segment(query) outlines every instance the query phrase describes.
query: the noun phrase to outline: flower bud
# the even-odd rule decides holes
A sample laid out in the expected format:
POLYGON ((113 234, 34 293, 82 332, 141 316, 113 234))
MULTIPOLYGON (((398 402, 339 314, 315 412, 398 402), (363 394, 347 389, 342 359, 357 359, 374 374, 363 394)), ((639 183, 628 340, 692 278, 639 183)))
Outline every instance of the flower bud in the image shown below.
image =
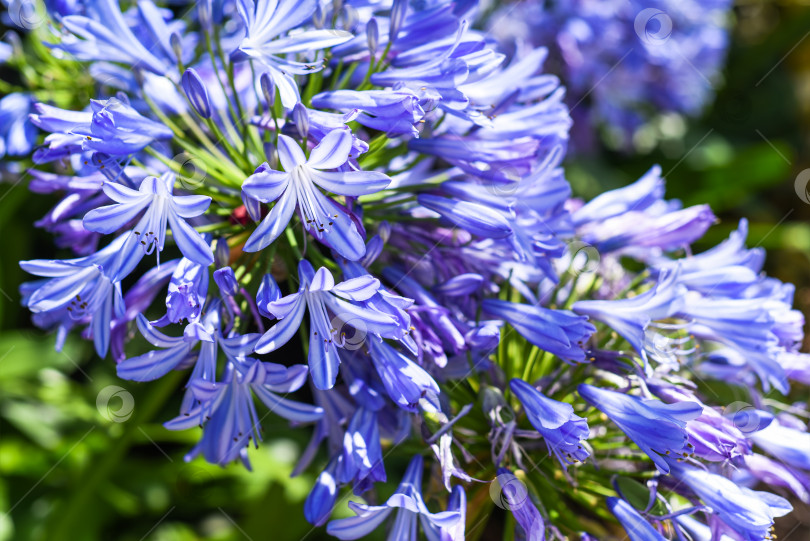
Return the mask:
POLYGON ((215 265, 219 268, 227 266, 230 260, 230 250, 226 239, 221 237, 216 239, 215 243, 214 250, 215 265))
POLYGON ((394 0, 390 15, 389 36, 389 42, 392 43, 395 41, 404 22, 407 10, 407 0, 394 0))
POLYGON ((205 85, 200 77, 193 68, 188 68, 183 74, 181 82, 185 93, 189 100, 193 108, 198 115, 206 119, 210 118, 212 113, 208 93, 205 85))
POLYGON ((270 109, 274 106, 276 95, 276 90, 274 82, 272 76, 269 72, 264 72, 260 77, 260 85, 267 105, 270 109))
POLYGON ((376 18, 371 18, 367 24, 366 29, 368 44, 369 52, 373 58, 376 54, 379 43, 379 31, 378 24, 376 18))
POLYGON ((237 294, 239 289, 239 285, 235 277, 233 269, 229 267, 223 267, 223 268, 216 270, 213 274, 214 279, 222 294, 224 295, 233 296, 237 294))
POLYGON ((182 64, 182 42, 180 36, 177 32, 173 32, 170 36, 170 44, 173 51, 178 62, 182 64))
POLYGON ((300 136, 303 140, 307 137, 309 130, 309 119, 307 110, 303 103, 299 102, 294 106, 292 113, 293 120, 300 136))

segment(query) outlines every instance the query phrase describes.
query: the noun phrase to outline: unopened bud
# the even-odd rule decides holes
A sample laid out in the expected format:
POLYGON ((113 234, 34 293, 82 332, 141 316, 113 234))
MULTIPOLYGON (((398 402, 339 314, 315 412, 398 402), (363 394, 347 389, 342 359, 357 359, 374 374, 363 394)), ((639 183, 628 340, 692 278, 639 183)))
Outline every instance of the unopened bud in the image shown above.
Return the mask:
POLYGON ((304 139, 308 136, 309 128, 309 118, 307 110, 303 103, 299 102, 294 106, 292 113, 293 120, 301 138, 304 139))
POLYGON ((264 72, 260 77, 260 85, 267 105, 270 109, 274 106, 276 95, 276 90, 274 82, 272 76, 269 72, 264 72))
POLYGON ((184 90, 193 108, 197 114, 206 119, 210 118, 212 113, 208 93, 205 85, 197 72, 192 68, 188 68, 183 74, 181 82, 184 90))
POLYGON ((366 29, 369 50, 372 57, 376 55, 379 43, 379 31, 378 24, 376 18, 371 18, 367 24, 366 29))
POLYGON ((407 10, 407 0, 394 0, 390 15, 389 36, 389 42, 392 43, 395 41, 404 22, 407 10))

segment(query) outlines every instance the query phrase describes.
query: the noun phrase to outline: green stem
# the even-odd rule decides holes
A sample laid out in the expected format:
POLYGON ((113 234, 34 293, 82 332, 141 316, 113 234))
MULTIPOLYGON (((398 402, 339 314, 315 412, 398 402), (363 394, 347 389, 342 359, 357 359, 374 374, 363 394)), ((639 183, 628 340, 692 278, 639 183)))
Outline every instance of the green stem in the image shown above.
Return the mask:
POLYGON ((119 464, 133 443, 139 427, 153 418, 176 389, 184 373, 177 371, 173 371, 163 378, 152 389, 132 419, 128 420, 123 435, 119 438, 111 442, 111 446, 100 456, 88 461, 76 486, 82 487, 71 494, 71 498, 65 502, 49 533, 45 538, 49 541, 73 540, 81 525, 76 523, 91 510, 93 498, 98 496, 98 489, 119 464))

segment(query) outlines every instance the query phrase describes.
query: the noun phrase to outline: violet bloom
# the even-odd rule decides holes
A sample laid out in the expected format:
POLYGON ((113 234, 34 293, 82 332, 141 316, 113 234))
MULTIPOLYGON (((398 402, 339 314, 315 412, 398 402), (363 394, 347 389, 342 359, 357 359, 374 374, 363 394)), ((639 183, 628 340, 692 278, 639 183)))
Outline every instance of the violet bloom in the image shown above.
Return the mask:
POLYGON ((239 458, 248 466, 246 448, 252 439, 256 447, 262 441, 258 416, 252 395, 254 394, 276 415, 298 423, 312 422, 321 418, 324 412, 321 408, 280 397, 276 393, 288 394, 300 388, 306 381, 306 367, 301 365, 286 366, 250 359, 253 363, 247 371, 239 372, 231 363, 227 367, 222 382, 193 379, 188 386, 198 402, 197 406, 163 425, 170 430, 184 430, 204 424, 202 440, 185 456, 187 461, 200 454, 209 462, 224 465, 239 458))
POLYGON ((137 318, 137 326, 144 338, 157 349, 138 356, 129 358, 119 363, 117 367, 118 377, 134 381, 149 381, 157 379, 174 369, 194 363, 191 379, 213 381, 216 375, 217 359, 219 349, 223 350, 229 360, 238 368, 244 368, 245 363, 250 364, 246 359, 252 351, 259 337, 258 333, 251 333, 226 337, 222 334, 220 326, 219 305, 218 301, 211 304, 207 313, 201 321, 189 323, 185 328, 182 336, 176 337, 168 336, 158 330, 140 313, 137 318), (192 353, 197 344, 202 345, 196 354, 192 353))
POLYGON ((24 301, 34 314, 37 325, 57 326, 60 331, 56 342, 59 349, 63 343, 67 332, 72 326, 81 323, 89 323, 96 351, 103 358, 109 349, 111 325, 114 316, 118 318, 123 317, 125 310, 119 281, 127 276, 139 262, 142 255, 132 237, 123 235, 92 256, 68 260, 42 260, 20 261, 20 267, 27 272, 48 279, 24 285, 27 292, 24 301))
POLYGON ((310 74, 321 70, 324 66, 323 61, 305 63, 289 60, 297 53, 319 50, 341 44, 351 39, 352 33, 342 30, 329 29, 309 30, 287 34, 290 30, 299 27, 313 16, 318 4, 317 0, 281 0, 274 2, 267 0, 239 0, 236 4, 245 27, 245 36, 239 47, 240 52, 261 61, 270 72, 279 92, 284 108, 292 108, 299 100, 298 86, 293 76, 297 74, 310 74))
POLYGON ((761 541, 771 536, 775 517, 783 516, 792 510, 790 503, 784 499, 771 493, 754 491, 738 485, 728 478, 710 472, 698 467, 670 461, 673 477, 690 488, 722 523, 717 525, 717 533, 728 533, 745 541, 761 541))
POLYGON ((523 406, 529 421, 543 437, 551 455, 552 451, 563 466, 577 462, 582 462, 589 456, 589 452, 583 447, 582 440, 587 439, 589 431, 586 420, 574 414, 573 407, 569 404, 550 399, 534 387, 521 379, 515 378, 510 381, 510 388, 520 401, 523 406))
POLYGON ((269 245, 284 231, 297 205, 304 226, 312 235, 330 246, 341 255, 352 260, 358 260, 365 253, 365 243, 350 214, 321 192, 316 185, 330 192, 346 196, 355 196, 377 192, 389 185, 390 179, 382 173, 371 171, 324 171, 342 167, 347 163, 352 149, 352 133, 346 129, 337 129, 328 133, 321 142, 312 150, 308 160, 300 146, 291 138, 280 133, 278 144, 278 156, 284 172, 271 169, 267 163, 262 164, 243 184, 243 192, 252 198, 265 203, 275 202, 274 206, 245 244, 245 250, 251 252, 259 251, 269 245))
POLYGON ((579 394, 594 406, 604 413, 632 440, 650 457, 661 472, 669 473, 671 463, 664 459, 665 454, 683 458, 691 454, 691 449, 685 429, 687 421, 697 418, 702 412, 702 406, 695 402, 686 401, 673 404, 667 404, 659 400, 645 400, 638 397, 619 392, 602 389, 582 383, 578 388, 579 394))
MULTIPOLYGON (((512 472, 505 468, 499 468, 497 478, 501 492, 501 506, 511 511, 517 524, 523 531, 522 538, 531 541, 545 541, 545 522, 530 497, 527 487, 512 472)), ((521 538, 517 534, 515 538, 521 538)))
POLYGON ((139 113, 123 98, 110 98, 105 101, 91 99, 90 110, 80 112, 65 110, 39 103, 35 105, 36 114, 31 114, 31 122, 44 131, 53 132, 45 139, 50 152, 46 153, 40 152, 38 162, 48 161, 84 150, 100 152, 114 156, 125 156, 138 152, 155 141, 169 139, 173 136, 173 132, 163 124, 145 117, 139 113))
POLYGON ((309 307, 310 319, 309 364, 314 385, 319 389, 331 389, 335 382, 340 361, 337 348, 344 346, 344 335, 339 335, 333 320, 337 318, 357 331, 395 338, 404 332, 393 318, 357 304, 372 297, 380 288, 380 282, 368 274, 336 284, 330 272, 322 266, 316 273, 308 261, 301 260, 298 270, 300 285, 299 291, 271 302, 260 302, 260 307, 280 320, 262 336, 256 345, 256 353, 266 353, 277 349, 289 341, 298 330, 303 319, 305 309, 309 307))
POLYGON ((344 435, 342 457, 342 467, 339 472, 339 479, 341 483, 354 483, 354 495, 359 495, 370 489, 375 482, 384 482, 386 478, 376 412, 362 407, 357 409, 350 422, 344 435))
POLYGON ((7 156, 19 156, 28 154, 36 142, 37 131, 34 125, 29 122, 29 116, 32 106, 32 100, 30 96, 22 93, 12 93, 0 99, 0 158, 7 156))
POLYGON ((172 173, 165 173, 160 177, 147 177, 141 182, 139 190, 134 190, 113 182, 105 182, 103 189, 105 194, 118 203, 93 209, 85 215, 84 226, 89 230, 107 234, 125 227, 143 211, 146 211, 133 229, 134 235, 138 239, 146 254, 163 251, 164 246, 167 221, 171 228, 174 240, 185 257, 201 265, 207 266, 214 262, 212 251, 201 235, 184 220, 202 215, 211 203, 211 197, 197 195, 177 196, 172 194, 175 177, 172 173))
POLYGON ((810 434, 805 430, 800 430, 782 424, 777 421, 771 423, 763 429, 749 435, 755 444, 777 459, 791 466, 805 470, 810 470, 810 434))
POLYGON ((439 386, 427 371, 385 342, 372 339, 368 341, 369 354, 391 400, 404 410, 416 413, 421 399, 426 398, 428 404, 438 404, 439 386))
POLYGON ((170 323, 177 323, 185 319, 190 322, 199 318, 203 306, 207 295, 209 282, 209 275, 207 267, 194 262, 184 257, 180 260, 171 277, 165 302, 166 308, 166 314, 153 324, 157 326, 164 326, 170 323))
POLYGON ((666 538, 659 532, 645 519, 627 502, 614 496, 607 499, 607 504, 609 508, 625 529, 628 535, 629 541, 666 541, 666 538))
POLYGON ((632 347, 646 360, 647 356, 644 348, 645 330, 652 321, 669 317, 680 310, 683 302, 683 296, 685 289, 677 283, 677 272, 669 272, 661 277, 659 282, 655 286, 643 293, 629 299, 607 300, 592 300, 578 301, 573 304, 572 310, 608 325, 629 342, 632 347))
POLYGON ((554 310, 535 305, 520 304, 494 299, 485 299, 481 306, 486 313, 504 319, 532 344, 567 361, 584 362, 585 358, 584 344, 596 328, 588 322, 588 318, 565 310, 554 310))
POLYGON ((447 511, 432 513, 428 510, 421 494, 421 482, 423 467, 422 455, 415 455, 408 467, 397 490, 383 505, 373 506, 349 501, 349 506, 358 516, 334 520, 327 525, 327 533, 344 541, 358 539, 369 534, 385 521, 391 513, 396 510, 397 517, 387 539, 406 541, 417 541, 417 517, 425 530, 434 528, 445 529, 454 527, 461 518, 460 511, 447 511))

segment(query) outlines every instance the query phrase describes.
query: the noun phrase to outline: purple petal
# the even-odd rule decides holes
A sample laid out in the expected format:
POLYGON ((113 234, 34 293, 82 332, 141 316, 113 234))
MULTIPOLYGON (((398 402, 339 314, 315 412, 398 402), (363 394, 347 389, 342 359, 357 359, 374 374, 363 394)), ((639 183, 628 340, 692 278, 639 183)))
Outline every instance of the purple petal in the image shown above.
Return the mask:
POLYGON ((291 173, 296 166, 306 163, 306 156, 296 141, 288 136, 279 133, 277 148, 279 159, 284 169, 287 173, 291 173))
POLYGON ((256 252, 262 250, 273 242, 283 232, 290 220, 294 211, 297 200, 294 190, 290 189, 285 191, 270 212, 251 235, 244 247, 243 250, 247 252, 256 252))
POLYGON ((352 148, 352 137, 350 129, 340 128, 331 131, 325 135, 318 145, 312 149, 307 165, 311 168, 316 169, 335 169, 345 164, 347 161, 352 148))
POLYGON ((198 264, 208 266, 214 262, 213 254, 209 245, 197 231, 186 222, 178 217, 173 213, 169 211, 168 218, 174 240, 178 247, 186 258, 198 264))
POLYGON ((342 195, 355 196, 375 193, 387 187, 391 181, 389 177, 382 173, 374 171, 345 171, 325 172, 312 170, 310 173, 313 181, 324 189, 330 192, 342 195))

